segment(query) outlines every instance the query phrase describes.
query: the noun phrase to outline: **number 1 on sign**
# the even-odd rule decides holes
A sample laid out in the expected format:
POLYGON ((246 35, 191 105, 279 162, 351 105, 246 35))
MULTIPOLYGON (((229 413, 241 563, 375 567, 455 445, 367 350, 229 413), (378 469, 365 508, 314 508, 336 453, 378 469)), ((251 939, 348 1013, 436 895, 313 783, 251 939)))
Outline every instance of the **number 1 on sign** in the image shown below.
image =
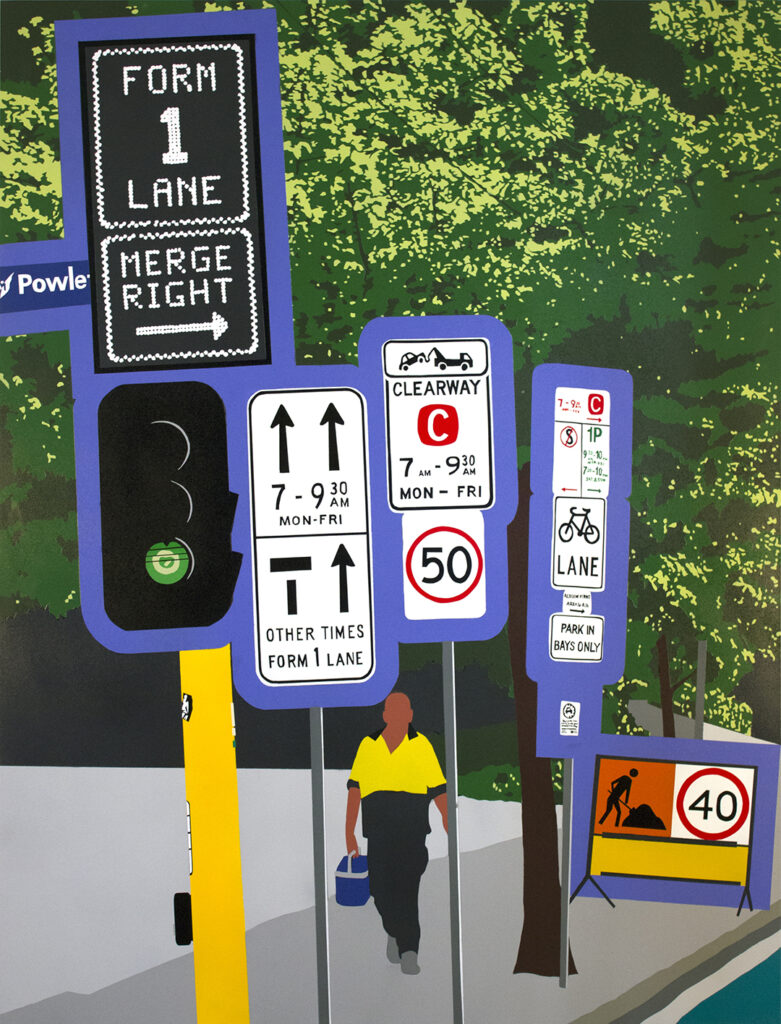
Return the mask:
POLYGON ((186 164, 189 159, 189 155, 181 149, 180 109, 176 107, 167 107, 160 116, 160 122, 166 125, 168 138, 168 149, 162 156, 162 162, 167 165, 175 165, 186 164))

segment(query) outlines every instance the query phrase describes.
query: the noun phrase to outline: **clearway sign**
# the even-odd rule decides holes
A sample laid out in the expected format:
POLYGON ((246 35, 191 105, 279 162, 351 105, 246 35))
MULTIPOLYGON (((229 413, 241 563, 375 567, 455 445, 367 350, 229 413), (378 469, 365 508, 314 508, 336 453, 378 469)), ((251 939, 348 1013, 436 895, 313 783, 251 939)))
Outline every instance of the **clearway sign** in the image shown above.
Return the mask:
POLYGON ((507 615, 506 528, 517 505, 517 470, 515 436, 512 342, 507 330, 493 318, 477 316, 387 317, 372 321, 363 331, 359 350, 362 370, 367 367, 381 384, 385 415, 387 506, 401 517, 401 544, 387 569, 400 597, 402 613, 399 640, 411 642, 491 638, 503 627, 507 615))
POLYGON ((461 508, 488 508, 493 502, 493 472, 490 352, 487 339, 388 340, 383 347, 387 425, 388 490, 390 506, 397 511, 461 508))

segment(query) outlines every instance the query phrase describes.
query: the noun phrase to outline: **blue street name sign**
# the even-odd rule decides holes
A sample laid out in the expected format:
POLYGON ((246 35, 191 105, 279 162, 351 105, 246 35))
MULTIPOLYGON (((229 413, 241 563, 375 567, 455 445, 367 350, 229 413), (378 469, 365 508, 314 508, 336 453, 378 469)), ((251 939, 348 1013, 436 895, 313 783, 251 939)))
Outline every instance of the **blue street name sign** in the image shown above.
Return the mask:
POLYGON ((89 263, 85 260, 58 263, 32 264, 9 267, 0 272, 0 314, 86 304, 90 303, 90 278, 89 263))

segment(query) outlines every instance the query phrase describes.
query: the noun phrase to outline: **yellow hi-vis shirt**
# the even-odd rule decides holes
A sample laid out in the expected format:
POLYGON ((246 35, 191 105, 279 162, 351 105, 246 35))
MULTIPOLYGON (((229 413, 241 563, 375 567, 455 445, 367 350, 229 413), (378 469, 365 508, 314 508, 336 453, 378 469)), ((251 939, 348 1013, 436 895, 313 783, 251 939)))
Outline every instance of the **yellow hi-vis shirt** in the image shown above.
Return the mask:
POLYGON ((430 799, 446 791, 446 781, 431 743, 410 727, 407 735, 394 751, 390 752, 381 731, 362 740, 355 758, 347 785, 350 788, 360 788, 364 836, 379 830, 391 830, 401 826, 428 833, 428 806, 430 799))

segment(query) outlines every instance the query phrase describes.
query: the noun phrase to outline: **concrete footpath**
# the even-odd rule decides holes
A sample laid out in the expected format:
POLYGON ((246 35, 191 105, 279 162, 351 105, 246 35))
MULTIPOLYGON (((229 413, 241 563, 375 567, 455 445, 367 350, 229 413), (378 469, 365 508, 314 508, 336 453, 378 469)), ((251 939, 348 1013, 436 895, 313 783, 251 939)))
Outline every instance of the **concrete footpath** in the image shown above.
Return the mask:
MULTIPOLYGON (((571 909, 571 944, 578 972, 563 991, 556 979, 512 974, 522 921, 522 856, 520 840, 511 840, 461 855, 465 1021, 477 1024, 517 1024, 521 1021, 550 1024, 610 1024, 643 1020, 660 1011, 680 991, 738 951, 768 936, 779 937, 780 907, 736 916, 734 909, 624 901, 613 910, 602 899, 578 898, 571 909)), ((421 886, 421 975, 410 978, 385 961, 383 932, 372 902, 361 908, 343 908, 330 901, 332 1024, 365 1024, 368 1020, 436 1024, 452 1024, 447 861, 441 859, 430 862, 421 886)), ((0 1024, 116 1024, 142 1021, 146 1024, 196 1024, 192 955, 185 955, 88 995, 67 993, 0 1015, 0 1024)), ((312 908, 269 920, 247 932, 252 1024, 313 1024, 317 1023, 314 912, 312 908)))

